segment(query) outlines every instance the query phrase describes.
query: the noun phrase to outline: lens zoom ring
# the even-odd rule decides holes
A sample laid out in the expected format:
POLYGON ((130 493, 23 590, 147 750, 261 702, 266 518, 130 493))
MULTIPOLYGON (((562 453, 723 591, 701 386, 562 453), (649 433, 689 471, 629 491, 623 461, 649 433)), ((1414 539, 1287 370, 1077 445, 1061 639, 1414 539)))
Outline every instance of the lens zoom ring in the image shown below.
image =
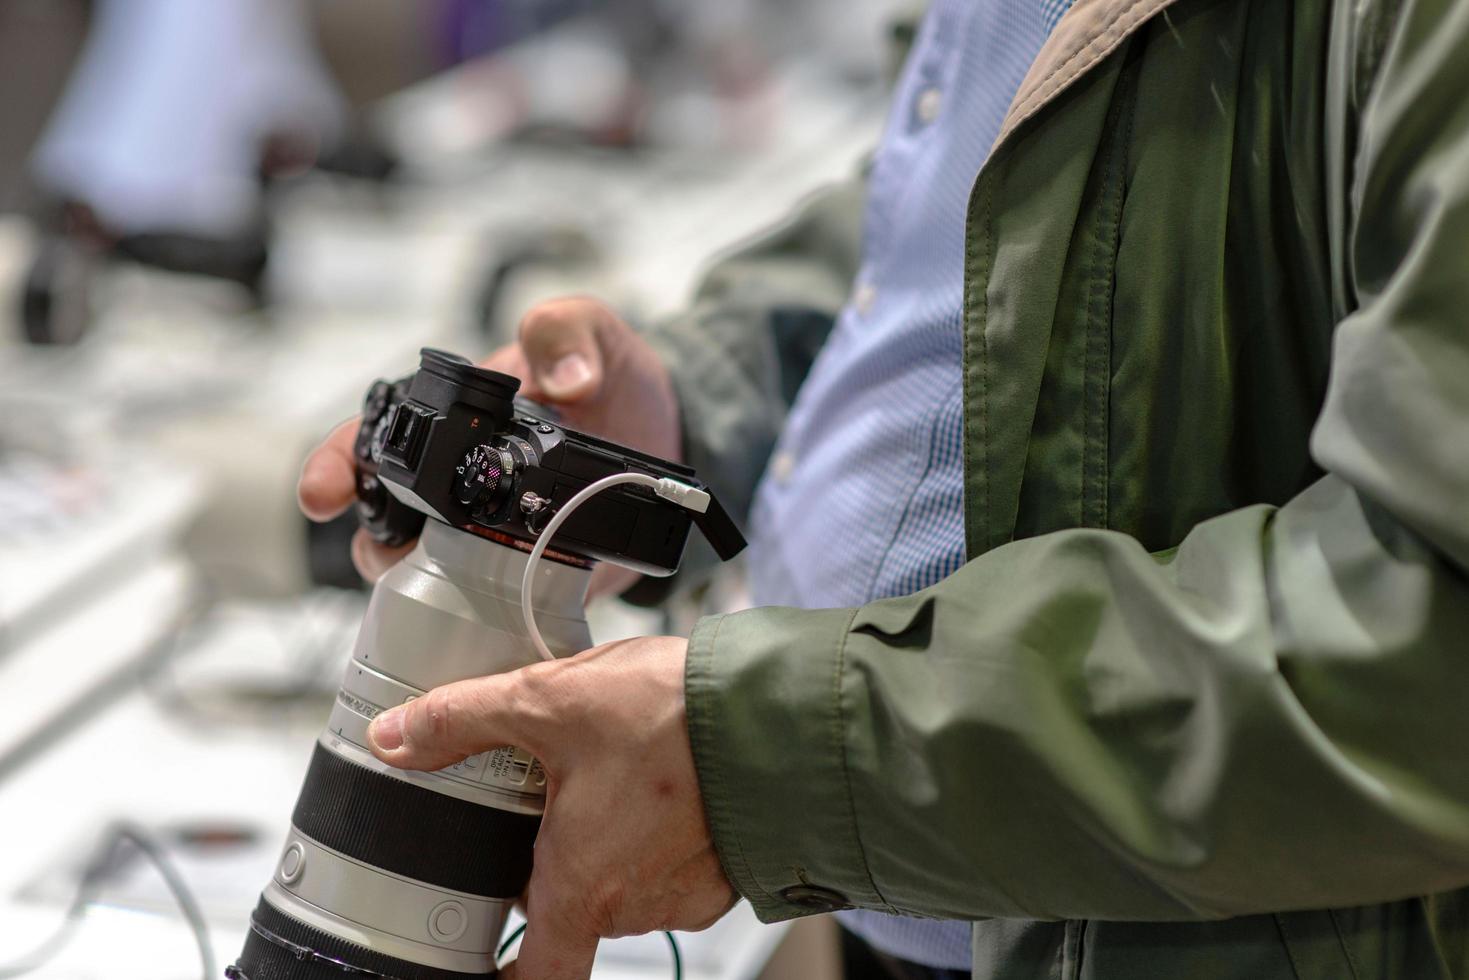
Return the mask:
POLYGON ((445 970, 403 960, 373 951, 300 922, 283 913, 262 898, 251 919, 263 929, 295 946, 304 947, 328 959, 298 956, 294 950, 277 944, 253 930, 248 934, 245 947, 235 968, 248 980, 346 980, 351 976, 374 975, 401 980, 481 980, 488 975, 445 970), (332 961, 350 964, 356 971, 355 975, 332 961))
POLYGON ((517 898, 530 879, 533 846, 541 817, 514 813, 444 795, 349 762, 317 745, 293 817, 294 826, 302 833, 326 847, 374 867, 440 887, 492 898, 517 898))

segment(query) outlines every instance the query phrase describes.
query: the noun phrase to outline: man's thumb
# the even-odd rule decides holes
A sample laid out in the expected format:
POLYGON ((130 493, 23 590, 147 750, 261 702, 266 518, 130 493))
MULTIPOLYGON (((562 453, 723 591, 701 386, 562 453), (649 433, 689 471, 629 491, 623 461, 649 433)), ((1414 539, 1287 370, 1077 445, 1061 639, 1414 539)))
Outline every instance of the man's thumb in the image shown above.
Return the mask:
POLYGON ((399 769, 436 770, 488 749, 513 744, 535 753, 532 739, 515 708, 508 675, 495 675, 442 686, 405 704, 380 713, 368 728, 369 747, 379 759, 399 769))
POLYGON ((596 394, 602 383, 603 361, 598 340, 598 322, 609 313, 602 304, 590 299, 571 298, 542 303, 531 309, 521 322, 519 337, 531 373, 526 394, 552 402, 580 402, 596 394))

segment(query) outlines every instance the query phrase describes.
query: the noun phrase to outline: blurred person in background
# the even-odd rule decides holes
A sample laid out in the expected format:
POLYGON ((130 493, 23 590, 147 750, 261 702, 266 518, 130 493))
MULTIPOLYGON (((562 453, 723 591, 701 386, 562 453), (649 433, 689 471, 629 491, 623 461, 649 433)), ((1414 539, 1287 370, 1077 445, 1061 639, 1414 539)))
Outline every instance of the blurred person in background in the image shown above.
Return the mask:
POLYGON ((271 240, 269 182, 314 168, 351 176, 384 179, 403 161, 441 160, 467 150, 487 154, 511 138, 632 148, 707 143, 722 151, 754 149, 771 134, 771 93, 778 64, 819 64, 824 75, 853 81, 872 61, 851 53, 850 32, 873 23, 876 0, 864 0, 841 32, 825 31, 817 54, 794 59, 792 50, 811 38, 822 3, 807 0, 798 11, 783 13, 793 30, 763 37, 753 27, 766 0, 742 0, 705 9, 638 0, 597 3, 587 0, 438 0, 414 5, 366 29, 355 6, 322 0, 226 0, 205 4, 168 0, 95 0, 82 51, 29 161, 35 214, 45 239, 30 282, 23 323, 31 340, 55 343, 78 340, 89 324, 86 282, 93 257, 105 256, 242 283, 262 302, 271 240), (436 98, 409 100, 407 126, 389 94, 431 72, 468 62, 465 72, 446 72, 436 98), (434 120, 443 115, 458 129, 445 147, 434 120))
MULTIPOLYGON (((688 315, 638 333, 593 299, 565 299, 530 311, 516 343, 484 363, 524 377, 528 396, 559 406, 569 424, 692 465, 747 519, 753 609, 701 620, 690 636, 617 641, 566 660, 442 688, 374 721, 375 752, 401 768, 434 769, 498 745, 519 744, 543 760, 552 781, 526 906, 530 922, 514 978, 586 977, 599 937, 709 925, 742 895, 766 921, 838 909, 851 935, 849 967, 903 977, 1440 978, 1469 975, 1469 770, 1464 763, 1469 676, 1462 654, 1469 623, 1469 275, 1469 3, 1464 0, 1077 0, 936 0, 920 30, 866 184, 823 193, 771 235, 715 264, 688 315)), ((308 515, 325 519, 352 500, 351 422, 306 461, 299 492, 308 515)), ((653 601, 665 585, 601 569, 595 587, 653 601)), ((398 557, 358 538, 358 566, 372 578, 398 557)))
POLYGON ((85 205, 103 228, 120 235, 165 231, 221 240, 242 233, 257 218, 261 159, 271 140, 291 140, 307 155, 339 138, 347 110, 317 53, 305 12, 299 0, 217 0, 203 5, 170 0, 99 0, 86 44, 65 93, 37 147, 32 165, 38 184, 56 198, 85 205))
POLYGON ((27 339, 43 343, 72 343, 90 327, 89 273, 97 256, 115 256, 175 272, 202 274, 241 284, 260 300, 270 244, 262 181, 269 177, 305 169, 341 146, 348 129, 348 108, 320 58, 304 7, 299 0, 219 0, 201 4, 166 0, 97 0, 78 61, 32 155, 29 168, 40 201, 34 209, 44 238, 28 276, 21 314, 27 339))

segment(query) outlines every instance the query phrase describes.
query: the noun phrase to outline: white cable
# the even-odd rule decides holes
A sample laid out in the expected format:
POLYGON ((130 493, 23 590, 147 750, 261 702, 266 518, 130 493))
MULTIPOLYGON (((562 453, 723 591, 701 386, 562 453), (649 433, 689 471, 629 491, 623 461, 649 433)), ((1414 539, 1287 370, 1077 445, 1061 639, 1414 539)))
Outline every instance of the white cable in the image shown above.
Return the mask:
POLYGON ((687 509, 700 513, 706 512, 710 499, 707 492, 668 478, 657 478, 641 473, 628 472, 609 476, 593 482, 571 497, 555 514, 541 532, 528 558, 523 577, 521 591, 521 609, 529 638, 541 658, 548 661, 556 658, 549 650, 535 621, 532 605, 532 592, 535 568, 558 529, 577 507, 595 495, 614 486, 632 484, 649 487, 659 496, 687 509))

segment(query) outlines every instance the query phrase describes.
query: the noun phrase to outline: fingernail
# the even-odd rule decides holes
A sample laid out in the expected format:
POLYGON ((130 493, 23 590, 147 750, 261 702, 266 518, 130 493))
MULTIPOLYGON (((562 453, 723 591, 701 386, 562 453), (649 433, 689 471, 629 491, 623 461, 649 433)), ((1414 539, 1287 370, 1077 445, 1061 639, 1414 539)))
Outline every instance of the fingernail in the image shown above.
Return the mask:
POLYGON ((369 739, 376 748, 385 751, 394 751, 403 745, 403 711, 399 708, 380 713, 369 726, 367 734, 369 739))
POLYGON ((569 392, 584 385, 592 379, 592 369, 586 357, 580 353, 573 352, 560 357, 541 378, 541 385, 549 392, 569 392))

